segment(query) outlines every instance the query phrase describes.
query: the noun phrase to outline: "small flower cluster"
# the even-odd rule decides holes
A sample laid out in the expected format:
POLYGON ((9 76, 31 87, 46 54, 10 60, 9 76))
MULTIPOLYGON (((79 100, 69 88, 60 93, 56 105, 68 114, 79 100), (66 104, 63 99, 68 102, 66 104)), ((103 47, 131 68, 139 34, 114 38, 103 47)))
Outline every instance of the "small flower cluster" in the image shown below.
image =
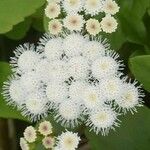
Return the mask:
POLYGON ((119 7, 115 0, 58 0, 60 1, 52 0, 48 0, 48 4, 45 10, 45 13, 48 18, 52 20, 49 23, 49 29, 50 33, 55 35, 60 33, 61 32, 63 27, 71 31, 80 31, 85 27, 88 33, 94 36, 98 34, 102 31, 107 33, 111 33, 116 31, 117 27, 118 24, 116 20, 113 16, 114 15, 119 11, 119 7), (100 14, 104 16, 104 18, 100 17, 100 14), (64 14, 63 16, 59 14, 64 14))
POLYGON ((54 137, 52 134, 52 126, 50 122, 48 121, 44 121, 40 123, 37 130, 33 127, 32 126, 28 126, 25 130, 23 134, 24 134, 24 137, 21 137, 20 140, 20 146, 22 150, 30 150, 30 148, 34 146, 33 144, 37 141, 41 143, 44 147, 45 149, 62 150, 74 150, 78 147, 80 139, 80 137, 75 133, 68 131, 64 132, 60 135, 58 137, 54 137))
POLYGON ((3 94, 9 104, 17 106, 24 116, 28 116, 33 121, 37 121, 47 116, 50 112, 54 112, 54 119, 63 126, 68 127, 74 127, 83 122, 98 134, 100 132, 104 135, 108 133, 110 129, 114 129, 114 127, 119 125, 118 120, 118 116, 121 112, 126 113, 127 111, 136 112, 136 106, 142 106, 142 100, 143 94, 140 86, 138 86, 136 81, 132 82, 126 77, 123 74, 124 66, 117 53, 110 49, 106 39, 91 37, 87 35, 84 36, 77 32, 72 32, 70 33, 65 33, 60 36, 51 36, 47 34, 42 38, 40 40, 38 47, 35 48, 34 45, 24 44, 23 46, 19 46, 15 51, 15 57, 11 57, 11 64, 14 74, 8 81, 4 83, 3 90, 3 94))

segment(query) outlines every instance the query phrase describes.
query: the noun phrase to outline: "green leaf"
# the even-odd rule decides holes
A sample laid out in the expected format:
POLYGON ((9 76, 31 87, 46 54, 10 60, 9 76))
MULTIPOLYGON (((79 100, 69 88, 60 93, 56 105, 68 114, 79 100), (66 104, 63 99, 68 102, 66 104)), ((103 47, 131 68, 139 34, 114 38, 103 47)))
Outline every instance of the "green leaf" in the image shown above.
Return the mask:
POLYGON ((15 40, 17 40, 21 39, 25 36, 27 32, 30 28, 31 22, 32 22, 31 18, 27 18, 29 19, 24 19, 26 20, 14 26, 12 30, 5 34, 8 38, 15 40))
POLYGON ((13 26, 23 21, 25 17, 29 16, 37 11, 35 10, 42 6, 45 2, 45 0, 1 0, 0 3, 0 33, 5 33, 9 31, 13 28, 13 26))
POLYGON ((110 131, 110 133, 108 136, 94 135, 96 134, 88 131, 86 131, 86 135, 89 140, 89 143, 91 147, 91 150, 149 150, 150 136, 150 125, 149 127, 150 119, 150 111, 148 108, 144 107, 142 108, 140 108, 138 113, 134 115, 128 114, 122 117, 121 121, 122 119, 121 125, 120 127, 116 129, 116 132, 110 131))
POLYGON ((137 56, 132 58, 130 58, 129 62, 129 66, 132 73, 134 74, 135 78, 141 82, 146 90, 150 91, 150 77, 149 79, 150 75, 150 55, 145 55, 141 56, 137 56))
POLYGON ((146 39, 147 35, 146 33, 146 29, 143 22, 142 18, 147 10, 147 9, 150 5, 150 4, 149 0, 127 0, 123 1, 119 1, 120 5, 120 13, 119 11, 118 16, 120 21, 120 25, 124 34, 125 35, 127 40, 131 42, 140 44, 145 45, 146 43, 146 39))
POLYGON ((0 117, 3 118, 10 118, 22 120, 27 121, 27 119, 23 117, 20 113, 20 112, 13 108, 7 105, 4 99, 3 98, 2 94, 1 96, 3 82, 7 80, 7 78, 10 74, 11 72, 9 64, 4 62, 0 62, 0 70, 1 68, 0 75, 0 117))
POLYGON ((48 25, 49 21, 50 21, 48 17, 44 16, 43 21, 45 32, 46 32, 50 31, 48 29, 48 25))

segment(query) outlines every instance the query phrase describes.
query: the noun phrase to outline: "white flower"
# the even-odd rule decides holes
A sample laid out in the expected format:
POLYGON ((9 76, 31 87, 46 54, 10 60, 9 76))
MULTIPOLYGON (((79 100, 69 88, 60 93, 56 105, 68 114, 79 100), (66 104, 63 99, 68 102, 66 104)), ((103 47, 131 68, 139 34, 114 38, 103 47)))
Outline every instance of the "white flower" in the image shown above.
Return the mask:
POLYGON ((20 82, 23 88, 27 93, 31 93, 32 92, 39 88, 39 83, 40 85, 37 74, 35 73, 37 72, 31 71, 33 72, 28 72, 24 74, 20 77, 20 82))
POLYGON ((62 8, 68 13, 66 14, 76 13, 81 11, 83 7, 83 0, 63 0, 62 3, 62 8))
POLYGON ((104 57, 100 57, 93 62, 92 67, 92 72, 93 76, 99 79, 104 78, 108 77, 106 76, 111 76, 116 74, 118 72, 120 64, 118 64, 118 62, 113 58, 109 56, 102 56, 104 57))
POLYGON ((82 53, 84 44, 86 41, 84 37, 78 33, 73 33, 71 34, 66 36, 63 42, 63 48, 65 52, 66 55, 69 56, 77 56, 81 54, 82 53))
POLYGON ((95 36, 96 35, 101 31, 101 29, 99 21, 95 19, 89 19, 88 21, 87 19, 86 25, 86 29, 88 33, 95 36))
POLYGON ((82 28, 84 24, 83 16, 78 14, 69 14, 71 15, 67 15, 66 18, 63 19, 63 21, 64 27, 65 27, 71 31, 81 31, 82 28))
POLYGON ((109 14, 113 15, 117 13, 119 11, 119 7, 117 3, 113 0, 104 0, 102 10, 107 14, 109 14))
POLYGON ((115 32, 117 28, 118 24, 115 18, 109 15, 107 15, 103 18, 102 19, 102 20, 100 24, 101 24, 101 27, 104 32, 109 33, 115 32))
POLYGON ((60 7, 59 4, 55 3, 56 2, 52 2, 48 4, 45 10, 45 14, 48 18, 53 19, 57 17, 58 17, 58 14, 59 16, 61 9, 60 11, 60 7))
POLYGON ((108 134, 110 129, 111 129, 115 130, 114 126, 119 126, 117 117, 118 114, 113 110, 109 107, 105 106, 100 107, 102 108, 96 109, 92 109, 94 110, 90 112, 89 119, 87 122, 87 124, 91 129, 89 130, 93 130, 97 135, 100 131, 102 135, 106 135, 108 134))
POLYGON ((82 95, 82 99, 85 105, 88 109, 91 109, 99 106, 103 104, 104 102, 104 98, 100 90, 95 86, 87 86, 84 90, 83 94, 82 95))
POLYGON ((6 82, 4 82, 3 91, 3 93, 2 93, 4 97, 8 103, 9 104, 17 105, 19 106, 23 104, 25 97, 26 93, 24 91, 22 86, 21 85, 20 80, 18 80, 18 79, 14 77, 10 77, 8 81, 6 82))
POLYGON ((46 149, 51 149, 52 148, 53 149, 55 142, 54 138, 53 138, 49 136, 48 137, 44 137, 42 141, 43 144, 46 149))
POLYGON ((47 116, 48 105, 46 105, 47 103, 47 99, 40 93, 33 93, 29 95, 26 98, 25 105, 22 109, 22 114, 25 116, 29 117, 31 121, 36 121, 41 119, 42 118, 47 116))
POLYGON ((35 51, 35 47, 32 43, 31 45, 26 43, 27 44, 21 45, 19 47, 18 46, 14 52, 15 53, 15 57, 12 57, 10 62, 12 67, 13 67, 13 71, 21 73, 20 72, 20 71, 23 72, 25 72, 34 70, 35 67, 38 62, 40 57, 39 53, 35 51))
POLYGON ((83 104, 82 97, 82 95, 87 85, 86 82, 85 82, 81 80, 77 81, 79 80, 72 82, 69 88, 69 95, 71 98, 72 99, 73 99, 78 102, 82 104, 83 104))
POLYGON ((129 111, 133 114, 135 111, 136 113, 136 108, 134 107, 138 106, 142 106, 142 97, 144 97, 144 95, 141 90, 141 87, 139 86, 135 87, 135 85, 138 83, 136 82, 132 83, 124 83, 122 87, 123 89, 121 95, 121 97, 120 98, 115 100, 115 102, 119 105, 119 109, 122 109, 125 114, 128 110, 129 111))
POLYGON ((50 82, 47 84, 46 91, 46 95, 49 101, 56 104, 60 103, 66 99, 68 95, 68 90, 65 84, 62 83, 62 84, 54 82, 50 82))
POLYGON ((88 62, 84 57, 80 56, 78 57, 73 57, 73 58, 69 60, 68 65, 68 71, 70 75, 71 76, 76 79, 85 78, 87 76, 89 68, 88 62))
POLYGON ((49 23, 48 27, 50 34, 57 35, 62 32, 62 23, 57 19, 53 19, 55 20, 51 20, 49 23))
POLYGON ((122 84, 123 84, 121 80, 122 79, 120 79, 117 77, 110 77, 108 78, 103 78, 103 79, 100 84, 100 85, 102 92, 104 95, 108 100, 108 101, 115 100, 119 98, 120 98, 121 93, 123 89, 122 88, 122 84))
POLYGON ((62 126, 69 127, 74 127, 79 124, 79 123, 78 119, 80 118, 81 110, 79 105, 73 101, 69 99, 64 101, 58 106, 57 114, 54 117, 56 121, 60 123, 62 126))
POLYGON ((63 54, 62 45, 62 39, 60 38, 52 38, 54 39, 50 39, 46 44, 44 48, 44 54, 48 59, 48 60, 52 61, 50 60, 55 60, 60 59, 62 54, 63 54))
POLYGON ((20 138, 20 146, 22 150, 29 150, 29 146, 27 142, 24 138, 20 138))
POLYGON ((80 141, 80 137, 76 134, 78 133, 69 132, 71 131, 67 131, 63 133, 59 136, 58 137, 58 141, 59 147, 63 150, 76 150, 74 149, 78 148, 79 143, 80 141))
POLYGON ((35 142, 36 138, 37 138, 36 133, 36 129, 35 131, 34 127, 30 126, 28 126, 25 130, 23 134, 24 134, 24 137, 26 140, 27 141, 30 143, 35 142))
POLYGON ((40 133, 41 134, 45 136, 46 136, 52 133, 52 126, 50 122, 48 121, 44 121, 40 123, 38 129, 38 130, 40 133))
POLYGON ((65 62, 62 60, 57 60, 52 62, 51 62, 49 67, 48 70, 49 77, 51 82, 55 81, 56 82, 61 82, 65 81, 68 77, 67 71, 66 62, 65 62))
POLYGON ((104 45, 100 42, 96 41, 89 41, 85 43, 84 48, 83 54, 88 60, 93 61, 97 58, 98 58, 104 55, 105 53, 105 49, 106 49, 104 45))
POLYGON ((63 0, 47 0, 48 3, 54 2, 59 3, 63 0))
POLYGON ((102 0, 86 0, 85 3, 85 7, 84 5, 85 12, 86 14, 90 14, 92 16, 96 15, 100 12, 102 11, 102 0))

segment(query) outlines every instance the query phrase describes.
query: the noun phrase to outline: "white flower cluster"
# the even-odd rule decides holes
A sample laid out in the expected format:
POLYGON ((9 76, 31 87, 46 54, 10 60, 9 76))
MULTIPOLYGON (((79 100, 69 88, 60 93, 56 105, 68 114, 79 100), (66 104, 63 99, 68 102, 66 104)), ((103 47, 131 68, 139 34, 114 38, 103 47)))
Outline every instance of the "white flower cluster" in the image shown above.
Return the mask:
POLYGON ((52 20, 49 23, 49 32, 54 35, 56 35, 62 32, 63 27, 71 31, 80 31, 85 27, 88 33, 94 36, 98 34, 102 31, 107 33, 111 33, 116 31, 117 27, 118 24, 116 20, 113 16, 114 15, 119 11, 119 7, 115 0, 58 0, 60 1, 52 0, 50 1, 48 0, 48 4, 45 10, 45 13, 47 17, 52 20), (62 11, 63 13, 64 11, 64 16, 60 15, 62 11), (103 14, 104 12, 103 18, 99 16, 101 15, 99 14, 103 14), (95 19, 98 18, 100 19, 95 19))
POLYGON ((33 150, 33 146, 32 143, 37 142, 37 141, 44 146, 45 149, 62 150, 74 150, 79 147, 78 146, 80 141, 80 137, 75 133, 68 131, 67 130, 57 137, 54 137, 52 134, 52 126, 50 122, 48 121, 43 121, 38 125, 38 129, 33 128, 35 127, 30 126, 26 128, 23 134, 24 134, 24 137, 21 137, 20 140, 20 146, 22 150, 30 150, 31 146, 33 150))
POLYGON ((83 36, 79 33, 75 32, 70 33, 59 36, 51 36, 47 34, 41 39, 37 48, 32 45, 26 44, 18 47, 15 51, 15 57, 11 58, 11 64, 14 75, 3 85, 3 94, 9 104, 16 106, 20 111, 21 109, 23 115, 28 117, 33 121, 37 121, 47 116, 50 112, 54 112, 54 119, 63 126, 68 127, 74 127, 83 122, 98 134, 100 132, 104 135, 108 133, 110 129, 114 129, 114 127, 119 125, 117 117, 122 112, 126 113, 127 111, 136 112, 136 106, 142 106, 142 98, 144 95, 141 90, 141 86, 137 86, 137 82, 132 82, 125 77, 124 77, 122 72, 124 67, 121 60, 119 60, 119 55, 110 49, 106 39, 98 38, 92 38, 87 35, 83 36), (85 116, 87 116, 85 121, 85 116))

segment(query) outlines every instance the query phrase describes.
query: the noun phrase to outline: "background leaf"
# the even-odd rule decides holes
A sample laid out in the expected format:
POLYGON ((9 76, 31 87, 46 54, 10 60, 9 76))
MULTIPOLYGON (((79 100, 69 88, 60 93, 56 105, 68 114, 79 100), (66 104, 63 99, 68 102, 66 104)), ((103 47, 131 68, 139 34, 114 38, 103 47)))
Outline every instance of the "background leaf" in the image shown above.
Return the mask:
POLYGON ((29 16, 35 12, 37 8, 41 7, 45 2, 45 0, 1 0, 0 3, 0 33, 5 33, 11 30, 13 26, 23 21, 25 17, 29 16))
POLYGON ((129 62, 129 66, 131 71, 137 80, 139 80, 143 85, 146 90, 150 91, 150 55, 144 55, 142 56, 138 56, 131 58, 130 58, 129 62))
POLYGON ((116 129, 116 132, 112 132, 107 136, 103 137, 105 136, 95 135, 94 133, 86 131, 87 138, 89 139, 90 147, 91 145, 91 150, 149 150, 150 136, 150 129, 149 125, 150 121, 150 111, 148 108, 144 107, 145 108, 140 108, 138 113, 134 115, 129 114, 121 118, 122 121, 121 126, 120 128, 116 129))

